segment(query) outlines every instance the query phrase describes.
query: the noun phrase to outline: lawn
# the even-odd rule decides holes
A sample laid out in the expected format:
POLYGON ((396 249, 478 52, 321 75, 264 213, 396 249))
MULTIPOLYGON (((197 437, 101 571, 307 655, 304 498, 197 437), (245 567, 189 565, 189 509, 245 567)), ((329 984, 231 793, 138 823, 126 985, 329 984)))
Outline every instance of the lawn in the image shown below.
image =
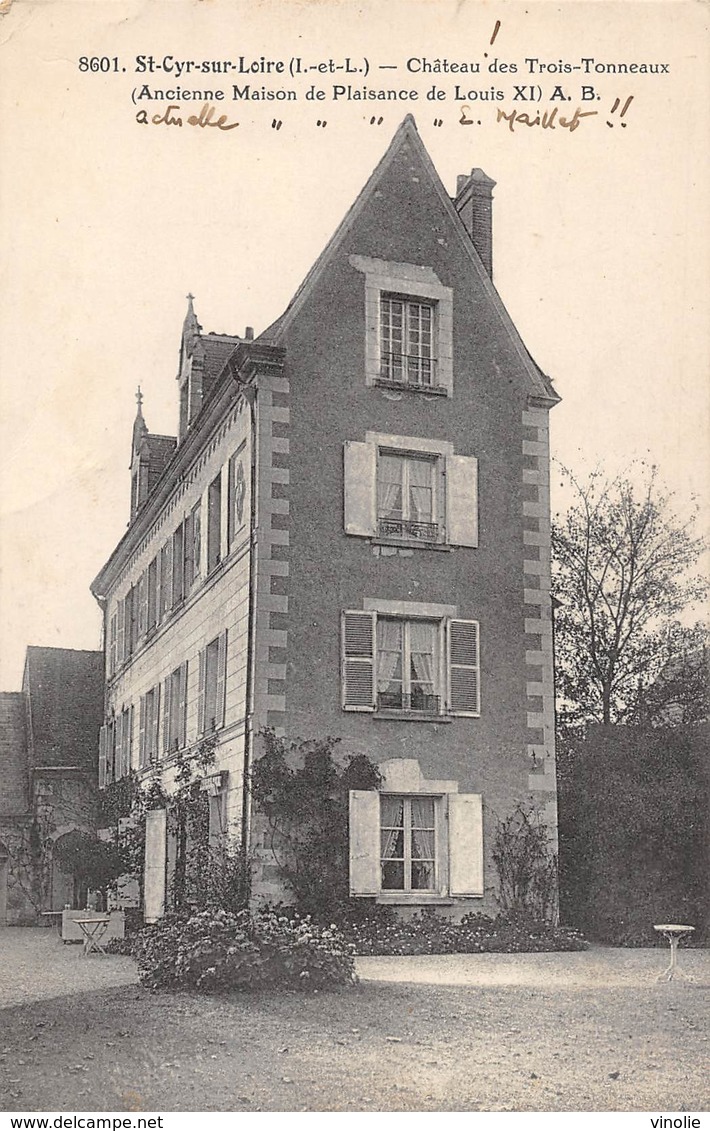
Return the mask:
POLYGON ((240 1111, 460 1110, 706 1110, 710 1096, 707 1072, 710 1046, 707 1028, 708 987, 689 983, 594 986, 544 985, 441 985, 367 981, 354 988, 330 993, 234 995, 223 997, 151 993, 133 984, 32 1002, 0 1011, 0 1105, 5 1110, 34 1111, 240 1111))

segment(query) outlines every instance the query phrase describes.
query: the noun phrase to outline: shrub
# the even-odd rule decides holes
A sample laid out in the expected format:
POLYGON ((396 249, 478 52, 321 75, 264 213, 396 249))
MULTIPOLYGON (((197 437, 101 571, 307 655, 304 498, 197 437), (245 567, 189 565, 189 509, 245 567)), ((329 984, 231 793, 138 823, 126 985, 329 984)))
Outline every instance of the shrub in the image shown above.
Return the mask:
POLYGON ((316 989, 355 982, 353 950, 335 927, 316 926, 309 918, 289 919, 271 912, 252 915, 247 911, 232 913, 220 909, 200 911, 189 916, 169 915, 137 935, 133 948, 141 981, 151 988, 192 989, 209 992, 266 988, 316 989))
POLYGON ((407 955, 498 952, 511 953, 553 951, 580 951, 588 946, 579 932, 522 914, 499 915, 494 918, 480 913, 469 913, 458 923, 429 911, 423 911, 404 921, 392 908, 375 906, 355 913, 341 929, 359 955, 407 955))

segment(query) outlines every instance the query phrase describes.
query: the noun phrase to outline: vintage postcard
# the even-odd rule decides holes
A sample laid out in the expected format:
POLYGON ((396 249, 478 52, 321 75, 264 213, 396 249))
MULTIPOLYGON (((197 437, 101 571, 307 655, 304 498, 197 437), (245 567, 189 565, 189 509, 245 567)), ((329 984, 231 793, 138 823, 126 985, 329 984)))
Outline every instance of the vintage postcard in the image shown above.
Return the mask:
POLYGON ((703 573, 710 501, 708 5, 688 0, 501 0, 6 0, 0 7, 0 432, 0 947, 8 955, 0 981, 4 1110, 76 1112, 697 1112, 706 1101, 700 1003, 709 983, 708 950, 683 944, 709 937, 702 876, 702 760, 707 723, 703 573), (590 864, 580 798, 593 795, 608 847, 590 864), (648 861, 632 856, 648 835, 620 802, 631 795, 650 817, 648 861), (139 956, 145 994, 128 943, 144 922, 155 927, 139 956), (677 851, 655 834, 670 822, 683 829, 677 851))

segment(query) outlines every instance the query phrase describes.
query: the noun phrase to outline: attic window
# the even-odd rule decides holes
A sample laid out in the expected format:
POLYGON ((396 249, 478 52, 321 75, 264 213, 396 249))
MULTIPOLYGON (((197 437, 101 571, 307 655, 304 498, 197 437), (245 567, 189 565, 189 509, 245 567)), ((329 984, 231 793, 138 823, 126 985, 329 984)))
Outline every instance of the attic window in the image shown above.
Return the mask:
POLYGON ((435 307, 433 303, 383 293, 380 300, 380 379, 424 387, 436 386, 435 359, 435 307))
POLYGON ((406 389, 436 395, 451 396, 453 389, 453 290, 442 284, 432 267, 387 261, 354 255, 349 258, 350 265, 365 275, 365 379, 367 385, 387 386, 400 390, 406 389))

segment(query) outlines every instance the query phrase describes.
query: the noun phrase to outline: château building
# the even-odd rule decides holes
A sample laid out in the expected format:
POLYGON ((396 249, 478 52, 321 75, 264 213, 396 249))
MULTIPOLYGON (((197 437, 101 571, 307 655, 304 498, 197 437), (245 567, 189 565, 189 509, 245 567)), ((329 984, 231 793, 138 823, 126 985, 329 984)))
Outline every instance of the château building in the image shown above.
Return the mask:
MULTIPOLYGON (((106 708, 99 767, 102 784, 133 769, 170 789, 176 755, 214 734, 217 758, 208 785, 214 834, 244 831, 256 856, 255 896, 275 900, 286 894, 244 787, 267 726, 291 738, 339 736, 343 753, 364 753, 379 764, 383 788, 351 795, 351 893, 391 904, 492 911, 498 882, 491 852, 496 824, 520 802, 536 802, 554 838, 556 822, 551 601, 548 412, 560 399, 525 347, 492 282, 492 181, 479 168, 459 178, 453 197, 446 192, 411 118, 407 116, 368 182, 281 317, 257 337, 204 333, 190 299, 180 345, 178 436, 151 435, 139 404, 132 444, 130 526, 92 586, 105 620, 106 708)), ((170 856, 163 810, 148 814, 145 909, 149 919, 161 913, 170 856)))

